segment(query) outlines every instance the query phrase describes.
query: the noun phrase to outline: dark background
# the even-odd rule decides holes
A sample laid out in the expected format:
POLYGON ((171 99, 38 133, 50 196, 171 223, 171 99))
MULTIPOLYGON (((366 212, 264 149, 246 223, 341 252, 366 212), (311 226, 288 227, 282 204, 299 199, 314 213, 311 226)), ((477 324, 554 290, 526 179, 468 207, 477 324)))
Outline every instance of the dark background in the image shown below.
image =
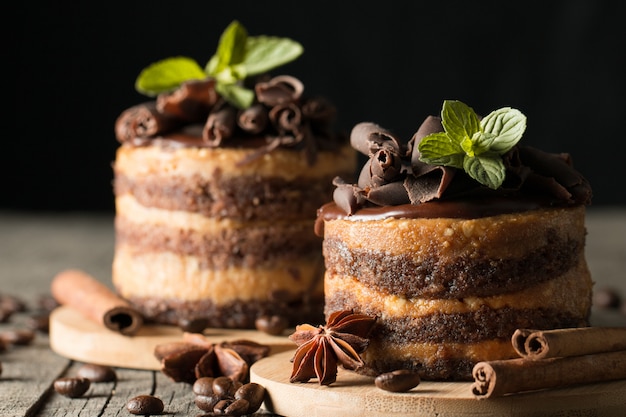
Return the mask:
POLYGON ((453 1, 439 2, 397 1, 332 1, 189 1, 65 2, 50 2, 35 6, 30 2, 11 6, 5 16, 4 57, 5 83, 12 85, 12 99, 5 104, 1 170, 3 185, 0 195, 0 210, 113 211, 112 164, 118 144, 113 133, 115 119, 124 109, 147 99, 133 90, 135 78, 147 64, 176 54, 192 57, 203 66, 215 51, 220 34, 233 19, 239 20, 252 36, 262 34, 289 37, 302 43, 306 51, 299 59, 273 72, 293 74, 305 82, 305 93, 329 96, 339 109, 338 127, 347 130, 360 121, 374 121, 408 140, 427 115, 439 113, 443 99, 461 99, 482 115, 504 106, 516 107, 528 116, 528 127, 523 142, 553 152, 570 152, 578 170, 588 177, 594 189, 594 205, 626 204, 626 192, 621 184, 626 177, 626 64, 626 2, 589 0, 511 2, 503 1, 453 1))

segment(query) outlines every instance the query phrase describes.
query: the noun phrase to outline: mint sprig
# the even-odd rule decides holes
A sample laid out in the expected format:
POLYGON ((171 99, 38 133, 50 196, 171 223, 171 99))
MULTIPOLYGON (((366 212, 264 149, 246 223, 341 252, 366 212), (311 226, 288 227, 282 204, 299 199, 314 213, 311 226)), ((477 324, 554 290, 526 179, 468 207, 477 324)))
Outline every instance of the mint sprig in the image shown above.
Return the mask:
POLYGON ((135 84, 137 91, 148 96, 155 96, 163 92, 170 91, 186 81, 194 79, 202 79, 208 76, 216 79, 216 89, 219 94, 232 104, 239 108, 247 108, 254 102, 254 91, 243 86, 243 82, 247 77, 263 73, 292 61, 299 57, 303 52, 302 44, 287 38, 264 36, 251 37, 240 23, 235 20, 225 29, 220 38, 216 52, 203 68, 191 58, 185 57, 168 58, 153 64, 143 70, 138 77, 135 84))
POLYGON ((433 165, 442 165, 462 169, 471 177, 480 183, 495 190, 501 186, 505 178, 505 167, 501 156, 515 146, 521 138, 526 128, 526 117, 519 110, 508 107, 502 108, 492 112, 481 120, 472 108, 459 101, 446 100, 443 104, 441 115, 444 132, 434 133, 423 138, 418 147, 421 161, 433 165))

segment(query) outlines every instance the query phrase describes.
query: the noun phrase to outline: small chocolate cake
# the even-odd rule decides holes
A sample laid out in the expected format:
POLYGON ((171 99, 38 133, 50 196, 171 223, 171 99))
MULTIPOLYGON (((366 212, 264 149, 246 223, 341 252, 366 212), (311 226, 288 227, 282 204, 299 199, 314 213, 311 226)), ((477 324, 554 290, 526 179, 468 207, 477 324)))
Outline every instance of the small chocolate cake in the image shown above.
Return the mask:
POLYGON ((429 117, 410 141, 403 143, 386 130, 372 123, 361 123, 352 130, 351 141, 354 147, 371 158, 363 168, 357 185, 336 179, 335 201, 324 205, 319 211, 316 232, 324 238, 326 315, 348 309, 378 317, 368 348, 362 355, 367 366, 364 372, 374 374, 403 369, 417 370, 425 380, 471 380, 471 370, 476 362, 517 357, 510 341, 516 328, 546 329, 588 326, 591 303, 592 281, 584 256, 585 238, 585 205, 590 203, 591 190, 586 180, 572 168, 570 158, 564 154, 551 154, 516 144, 501 155, 506 175, 504 181, 496 187, 479 183, 462 169, 422 162, 419 144, 427 135, 444 133, 441 117, 429 117))

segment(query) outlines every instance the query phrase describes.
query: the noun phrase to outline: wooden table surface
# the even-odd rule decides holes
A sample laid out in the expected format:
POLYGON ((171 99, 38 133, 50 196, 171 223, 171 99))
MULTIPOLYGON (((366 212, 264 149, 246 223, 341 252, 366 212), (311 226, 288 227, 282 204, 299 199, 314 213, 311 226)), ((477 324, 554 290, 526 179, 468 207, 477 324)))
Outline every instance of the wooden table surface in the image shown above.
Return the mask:
MULTIPOLYGON (((110 287, 111 262, 113 255, 114 237, 112 216, 80 213, 50 214, 39 214, 0 212, 0 293, 16 296, 25 301, 30 310, 14 314, 7 323, 0 323, 0 331, 25 327, 40 298, 50 294, 50 281, 56 273, 67 268, 79 268, 96 277, 110 287)), ((193 395, 188 384, 175 383, 158 371, 152 371, 117 368, 118 382, 94 384, 85 398, 70 399, 57 394, 52 387, 53 381, 61 376, 72 375, 82 363, 62 357, 50 349, 48 335, 38 331, 33 342, 26 346, 15 346, 0 354, 3 371, 0 377, 0 416, 120 416, 130 415, 125 408, 127 400, 139 394, 155 394, 165 401, 165 415, 194 416, 203 414, 193 403, 193 395)), ((626 207, 593 207, 588 210, 587 223, 588 230, 586 255, 595 283, 596 290, 610 288, 626 299, 626 207)), ((592 325, 626 326, 626 315, 616 310, 593 308, 592 325)))

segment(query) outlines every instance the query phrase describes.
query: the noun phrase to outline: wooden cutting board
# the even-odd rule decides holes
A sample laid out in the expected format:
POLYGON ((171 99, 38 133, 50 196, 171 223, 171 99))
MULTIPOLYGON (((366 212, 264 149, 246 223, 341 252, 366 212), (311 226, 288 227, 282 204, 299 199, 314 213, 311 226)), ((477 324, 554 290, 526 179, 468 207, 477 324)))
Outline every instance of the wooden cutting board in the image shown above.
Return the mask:
MULTIPOLYGON (((51 349, 58 354, 67 358, 90 363, 135 369, 160 370, 160 365, 153 353, 156 345, 174 341, 182 341, 183 333, 179 327, 164 325, 144 325, 135 336, 124 336, 86 318, 79 312, 69 306, 62 306, 55 309, 50 316, 49 338, 51 349)), ((271 347, 271 353, 275 353, 293 349, 295 345, 285 336, 274 336, 254 330, 210 329, 205 329, 204 334, 209 341, 216 343, 241 339, 251 340, 271 347)), ((288 329, 285 334, 291 334, 288 329)))
POLYGON ((373 378, 362 376, 339 368, 337 381, 329 386, 320 386, 316 379, 306 383, 289 383, 292 366, 290 360, 295 350, 291 350, 273 355, 256 362, 251 368, 251 381, 261 384, 266 388, 268 395, 264 408, 277 414, 292 417, 387 417, 391 416, 416 417, 467 417, 486 416, 503 417, 554 416, 565 417, 602 416, 613 417, 623 415, 626 410, 626 380, 585 385, 567 388, 512 395, 506 397, 477 400, 472 395, 469 382, 437 382, 423 381, 408 393, 393 393, 381 390, 374 385, 373 378))
MULTIPOLYGON (((292 417, 383 417, 396 416, 481 417, 574 416, 621 416, 626 406, 626 380, 508 396, 508 397, 483 400, 474 399, 470 390, 470 383, 457 382, 453 383, 424 381, 408 393, 391 393, 376 388, 371 379, 340 368, 337 381, 330 386, 319 386, 317 380, 295 384, 289 382, 295 345, 286 336, 292 332, 288 329, 283 336, 274 336, 253 330, 205 329, 205 337, 215 343, 240 339, 247 339, 272 346, 270 356, 255 363, 250 369, 251 381, 264 385, 269 395, 263 407, 277 414, 292 417)), ((70 307, 63 306, 54 310, 50 318, 50 346, 57 354, 78 361, 135 369, 158 370, 160 366, 153 354, 156 344, 182 340, 182 331, 175 326, 157 325, 144 325, 135 336, 124 336, 91 321, 70 307)))

